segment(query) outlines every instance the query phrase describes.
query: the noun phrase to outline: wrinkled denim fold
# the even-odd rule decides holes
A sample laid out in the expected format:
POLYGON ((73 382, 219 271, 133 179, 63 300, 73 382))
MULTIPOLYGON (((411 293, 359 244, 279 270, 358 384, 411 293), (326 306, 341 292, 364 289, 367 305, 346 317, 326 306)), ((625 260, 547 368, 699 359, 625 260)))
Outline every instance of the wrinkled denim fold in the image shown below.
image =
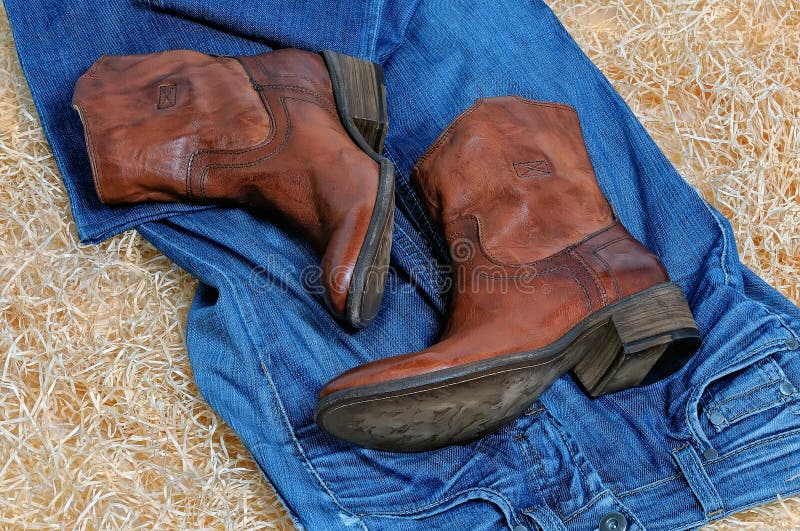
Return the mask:
POLYGON ((104 1, 5 0, 20 57, 47 136, 67 188, 79 236, 83 242, 97 242, 132 227, 200 281, 187 322, 187 348, 198 387, 211 406, 235 429, 299 525, 311 529, 497 529, 501 528, 594 529, 608 512, 621 512, 631 529, 685 529, 766 501, 800 492, 800 374, 798 309, 740 262, 729 222, 682 179, 606 79, 579 48, 547 6, 539 0, 389 2, 377 0, 328 1, 244 0, 232 4, 194 0, 104 1), (662 382, 590 400, 569 375, 560 379, 518 421, 474 443, 420 454, 396 454, 353 447, 322 432, 312 420, 316 394, 328 379, 360 363, 422 349, 436 341, 447 314, 446 250, 407 179, 414 162, 456 115, 478 98, 509 94, 575 106, 600 185, 622 222, 634 236, 659 255, 671 277, 685 292, 703 337, 702 348, 685 368, 662 382), (384 152, 398 167, 392 265, 383 307, 374 323, 358 333, 343 330, 326 311, 321 294, 302 279, 319 260, 303 239, 273 219, 232 208, 170 204, 107 207, 100 204, 94 190, 80 122, 70 105, 73 83, 101 54, 144 53, 180 47, 224 55, 261 53, 274 46, 331 49, 379 62, 385 67, 391 128, 384 152))

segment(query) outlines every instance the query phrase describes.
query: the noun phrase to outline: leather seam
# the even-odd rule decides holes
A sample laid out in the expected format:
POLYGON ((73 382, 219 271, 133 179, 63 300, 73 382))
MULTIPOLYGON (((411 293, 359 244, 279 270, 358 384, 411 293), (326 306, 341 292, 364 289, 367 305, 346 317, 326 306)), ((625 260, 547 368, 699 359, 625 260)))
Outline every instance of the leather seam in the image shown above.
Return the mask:
MULTIPOLYGON (((279 96, 280 105, 286 116, 286 124, 284 137, 280 145, 274 150, 261 157, 249 162, 218 164, 207 164, 203 169, 200 178, 200 189, 201 197, 205 199, 205 184, 209 171, 213 169, 232 168, 246 168, 254 166, 266 160, 272 159, 280 154, 286 146, 292 131, 292 126, 291 117, 285 102, 289 100, 313 103, 303 99, 284 96, 279 96)), ((269 143, 272 143, 273 138, 269 143)))
POLYGON ((601 261, 609 273, 616 291, 617 298, 622 298, 622 291, 616 275, 607 260, 598 253, 614 244, 627 239, 624 235, 617 238, 605 243, 597 248, 593 249, 592 254, 600 261, 601 261))
POLYGON ((290 85, 272 84, 266 85, 258 85, 262 88, 267 88, 273 90, 277 90, 282 89, 301 93, 309 96, 319 101, 302 100, 299 98, 293 98, 303 101, 314 104, 329 113, 336 116, 337 120, 339 119, 338 114, 335 114, 335 108, 328 100, 318 93, 302 87, 290 85))
MULTIPOLYGON (((491 275, 485 272, 477 271, 477 276, 495 280, 516 280, 520 279, 531 280, 549 273, 554 273, 560 271, 566 271, 581 289, 585 299, 588 311, 592 310, 591 300, 588 291, 576 274, 567 264, 562 264, 541 270, 531 267, 534 271, 525 275, 524 273, 510 276, 491 275)), ((470 255, 468 262, 473 270, 478 269, 470 255)), ((466 237, 466 233, 456 233, 452 235, 466 237)))
POLYGON ((607 294, 595 271, 581 255, 576 247, 571 254, 579 263, 588 274, 594 283, 601 297, 602 305, 605 306, 608 304, 608 299, 607 294))
MULTIPOLYGON (((519 264, 511 264, 503 262, 494 257, 490 251, 485 247, 482 237, 482 225, 479 217, 473 214, 466 214, 466 215, 445 224, 445 233, 447 227, 457 223, 464 218, 472 218, 477 225, 478 233, 478 243, 482 252, 490 262, 498 266, 512 268, 534 267, 539 264, 554 260, 564 255, 568 254, 581 245, 598 236, 610 230, 616 226, 618 222, 615 220, 609 225, 597 231, 586 236, 578 242, 572 244, 557 252, 543 258, 536 260, 519 264)), ((459 233, 460 236, 469 237, 463 233, 459 233)), ((452 238, 447 238, 448 242, 452 238)))
POLYGON ((185 181, 185 190, 187 197, 192 198, 191 176, 193 172, 196 157, 203 155, 216 155, 220 154, 237 155, 248 153, 266 146, 272 143, 276 134, 276 123, 273 112, 266 99, 260 97, 269 119, 269 125, 270 129, 265 139, 258 143, 247 148, 233 149, 228 150, 224 149, 208 148, 197 150, 190 156, 187 166, 185 181))
POLYGON ((450 124, 440 135, 429 148, 420 158, 412 170, 418 167, 438 150, 456 127, 465 119, 482 105, 485 99, 481 98, 474 102, 471 106, 454 119, 450 124))
MULTIPOLYGON (((330 105, 333 103, 329 100, 327 100, 316 91, 295 85, 280 83, 276 84, 269 84, 263 86, 293 88, 298 90, 315 96, 325 101, 330 105)), ((270 73, 261 60, 259 55, 252 56, 252 57, 258 68, 267 80, 274 77, 281 77, 285 78, 288 76, 279 74, 277 76, 270 73)), ((291 75, 294 77, 305 80, 314 85, 318 85, 308 78, 303 76, 297 76, 291 75)), ((330 91, 333 91, 332 86, 330 91)))
POLYGON ((513 97, 523 103, 528 105, 546 107, 561 109, 570 111, 577 115, 577 110, 572 106, 568 104, 558 102, 554 102, 535 100, 522 97, 523 96, 515 95, 513 97))

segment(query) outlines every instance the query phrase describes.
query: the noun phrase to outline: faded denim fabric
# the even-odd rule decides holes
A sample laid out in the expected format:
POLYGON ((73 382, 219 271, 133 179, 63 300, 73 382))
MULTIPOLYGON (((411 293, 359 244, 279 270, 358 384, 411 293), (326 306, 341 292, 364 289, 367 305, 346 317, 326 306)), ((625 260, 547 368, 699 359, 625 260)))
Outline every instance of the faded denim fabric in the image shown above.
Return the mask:
POLYGON ((595 529, 608 512, 620 512, 630 529, 684 529, 800 490, 800 359, 799 355, 800 311, 740 263, 728 220, 707 204, 675 171, 610 84, 582 52, 542 0, 388 2, 383 0, 319 1, 242 0, 233 4, 195 0, 107 1, 5 0, 25 73, 66 186, 81 240, 95 243, 132 226, 201 282, 188 317, 187 348, 199 388, 212 407, 236 430, 299 524, 309 529, 595 529), (415 161, 457 114, 478 98, 509 94, 575 106, 600 184, 625 227, 658 255, 688 298, 703 337, 703 347, 683 370, 656 384, 589 400, 568 375, 556 382, 524 416, 494 434, 473 443, 420 454, 398 454, 355 448, 320 431, 312 417, 317 392, 328 379, 360 363, 424 348, 435 341, 446 318, 445 250, 406 177, 415 161), (181 48, 228 55, 261 53, 271 46, 295 46, 314 50, 328 48, 381 62, 386 70, 391 128, 385 151, 398 167, 396 220, 389 287, 375 323, 355 334, 342 329, 327 312, 320 295, 303 287, 301 272, 319 260, 298 234, 239 209, 169 204, 106 208, 96 198, 78 115, 69 107, 74 81, 102 54, 127 54, 181 48))

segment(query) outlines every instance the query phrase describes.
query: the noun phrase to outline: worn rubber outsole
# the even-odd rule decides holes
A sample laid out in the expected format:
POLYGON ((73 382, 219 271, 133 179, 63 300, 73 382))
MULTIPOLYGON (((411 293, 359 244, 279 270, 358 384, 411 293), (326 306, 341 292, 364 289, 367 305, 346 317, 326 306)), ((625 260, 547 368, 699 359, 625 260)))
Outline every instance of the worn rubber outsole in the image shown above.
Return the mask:
POLYGON ((447 445, 467 443, 497 430, 522 414, 552 382, 571 369, 583 387, 593 396, 633 387, 661 379, 684 364, 699 346, 700 337, 690 311, 680 288, 672 283, 663 283, 620 300, 588 316, 555 342, 538 349, 497 357, 427 374, 334 392, 320 400, 315 411, 316 422, 333 435, 364 447, 397 452, 416 452, 436 449, 447 445))

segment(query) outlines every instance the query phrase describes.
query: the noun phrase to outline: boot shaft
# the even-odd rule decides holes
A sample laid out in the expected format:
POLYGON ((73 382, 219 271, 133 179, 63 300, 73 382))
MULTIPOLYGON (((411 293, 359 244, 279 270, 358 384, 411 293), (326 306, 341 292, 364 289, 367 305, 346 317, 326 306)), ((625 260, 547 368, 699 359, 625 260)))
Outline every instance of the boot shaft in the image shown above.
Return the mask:
POLYGON ((377 314, 388 260, 392 228, 393 166, 380 156, 387 125, 382 69, 377 65, 331 52, 317 54, 287 48, 254 56, 223 57, 182 50, 143 55, 102 57, 76 84, 72 103, 81 116, 98 196, 106 204, 164 201, 198 202, 249 207, 256 214, 283 220, 300 232, 322 256, 320 276, 332 312, 356 327, 362 327, 377 314))
POLYGON ((482 242, 487 253, 501 262, 511 264, 527 263, 545 258, 613 223, 613 213, 599 187, 583 141, 580 125, 574 109, 565 105, 527 100, 514 96, 478 100, 448 127, 420 160, 412 172, 412 180, 427 202, 431 215, 447 235, 449 223, 472 216, 479 220, 482 242))

